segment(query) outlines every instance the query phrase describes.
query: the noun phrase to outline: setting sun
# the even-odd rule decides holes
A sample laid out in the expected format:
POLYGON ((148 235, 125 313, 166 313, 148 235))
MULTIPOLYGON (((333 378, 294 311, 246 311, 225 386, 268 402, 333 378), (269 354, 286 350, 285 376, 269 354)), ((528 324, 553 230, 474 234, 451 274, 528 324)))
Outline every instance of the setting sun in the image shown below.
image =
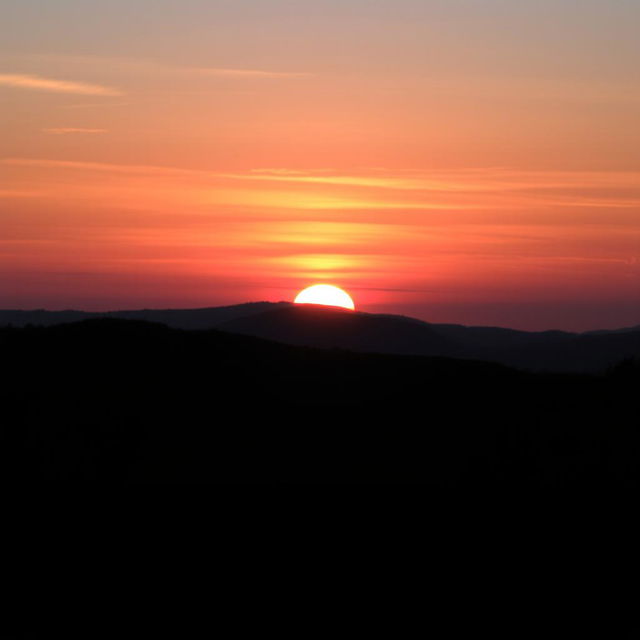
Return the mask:
POLYGON ((336 286, 324 284, 319 284, 308 287, 299 293, 293 302, 300 304, 316 304, 328 306, 340 307, 354 310, 355 306, 351 297, 343 290, 336 286))

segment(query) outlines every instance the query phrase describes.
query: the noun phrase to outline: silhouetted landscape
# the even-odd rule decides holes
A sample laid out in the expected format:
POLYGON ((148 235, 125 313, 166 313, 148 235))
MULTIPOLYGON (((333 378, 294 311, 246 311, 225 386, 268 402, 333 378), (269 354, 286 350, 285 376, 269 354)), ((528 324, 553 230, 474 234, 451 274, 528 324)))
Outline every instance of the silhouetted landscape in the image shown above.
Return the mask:
POLYGON ((639 484, 640 442, 637 416, 640 350, 640 100, 638 80, 640 1, 615 2, 432 0, 239 1, 197 0, 24 1, 6 2, 0 23, 0 355, 0 463, 12 486, 160 483, 410 483, 481 490, 568 486, 591 490, 639 484))
POLYGON ((505 487, 574 486, 593 488, 636 484, 640 478, 640 440, 637 421, 637 391, 640 378, 637 330, 585 334, 520 332, 500 329, 434 325, 407 318, 280 304, 260 303, 215 309, 123 312, 94 317, 78 312, 0 312, 0 345, 3 356, 1 396, 3 410, 2 465, 9 480, 15 484, 60 482, 93 483, 425 483, 445 487, 505 487))
POLYGON ((403 316, 363 313, 313 305, 296 305, 285 302, 258 302, 231 306, 196 309, 142 310, 91 313, 74 311, 0 311, 0 326, 48 326, 98 317, 143 320, 165 324, 172 328, 193 330, 216 328, 225 331, 263 338, 294 345, 327 348, 339 348, 362 352, 407 355, 437 356, 484 360, 533 371, 583 372, 599 373, 628 357, 640 357, 640 326, 611 331, 596 331, 579 334, 561 331, 528 332, 494 327, 471 327, 449 324, 434 324, 403 316))

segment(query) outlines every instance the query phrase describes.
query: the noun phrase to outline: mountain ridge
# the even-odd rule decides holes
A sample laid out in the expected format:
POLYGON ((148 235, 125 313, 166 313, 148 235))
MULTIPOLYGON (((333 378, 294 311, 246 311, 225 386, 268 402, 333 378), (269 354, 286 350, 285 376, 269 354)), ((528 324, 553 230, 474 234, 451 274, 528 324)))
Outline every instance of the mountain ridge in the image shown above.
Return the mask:
POLYGON ((627 358, 640 357, 640 332, 616 332, 604 334, 578 334, 557 331, 529 332, 498 328, 432 324, 410 318, 360 313, 308 305, 285 307, 239 318, 221 324, 218 328, 226 331, 259 337, 302 346, 350 349, 360 352, 406 355, 435 356, 481 360, 534 371, 600 372, 627 358))
MULTIPOLYGON (((181 308, 160 308, 120 309, 108 311, 85 311, 77 309, 48 310, 43 308, 31 309, 0 309, 0 327, 9 325, 20 326, 31 324, 38 326, 49 326, 71 321, 100 317, 111 317, 129 319, 140 319, 152 321, 164 315, 172 320, 172 324, 165 323, 176 328, 188 328, 189 321, 179 325, 180 320, 190 315, 200 315, 205 321, 208 313, 214 316, 213 322, 220 322, 216 316, 225 312, 232 317, 239 317, 278 308, 300 306, 288 301, 256 301, 236 304, 207 307, 181 308)), ((493 325, 471 325, 452 323, 434 323, 407 315, 344 310, 348 313, 369 316, 391 318, 429 326, 462 328, 476 330, 492 330, 531 335, 551 334, 586 335, 625 333, 640 331, 640 325, 609 329, 596 329, 579 332, 556 329, 533 330, 525 330, 493 325)), ((303 305, 305 306, 335 310, 339 307, 325 307, 321 305, 303 305)), ((201 328, 213 328, 212 324, 201 328)))
POLYGON ((287 302, 254 302, 235 305, 189 309, 147 309, 104 312, 21 310, 0 310, 0 326, 23 326, 27 325, 48 326, 95 318, 111 318, 157 322, 175 329, 191 330, 214 329, 262 338, 293 345, 326 348, 337 348, 362 352, 404 355, 437 356, 481 360, 534 371, 599 372, 625 359, 640 357, 640 330, 633 328, 576 333, 554 330, 532 332, 506 328, 431 323, 408 316, 369 313, 315 305, 298 305, 287 302))

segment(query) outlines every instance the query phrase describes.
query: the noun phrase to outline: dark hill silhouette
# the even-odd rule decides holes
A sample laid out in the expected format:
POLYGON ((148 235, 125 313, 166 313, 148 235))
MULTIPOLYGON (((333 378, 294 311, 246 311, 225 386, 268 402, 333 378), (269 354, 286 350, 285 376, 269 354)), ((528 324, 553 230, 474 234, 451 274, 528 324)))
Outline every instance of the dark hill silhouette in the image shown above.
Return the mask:
POLYGON ((627 327, 617 329, 609 330, 597 330, 585 332, 585 335, 599 335, 617 333, 621 333, 640 332, 640 324, 635 326, 627 327))
POLYGON ((109 318, 139 320, 163 323, 172 328, 185 329, 208 329, 235 318, 262 312, 284 306, 290 306, 290 303, 255 302, 228 306, 191 309, 148 309, 102 312, 88 312, 72 310, 54 311, 40 310, 0 310, 0 327, 9 325, 20 327, 28 325, 41 326, 50 326, 96 318, 109 318))
POLYGON ((469 358, 496 362, 524 369, 575 372, 595 372, 602 371, 626 358, 640 356, 640 332, 615 332, 603 334, 574 334, 560 331, 526 332, 490 327, 467 327, 456 325, 430 324, 411 318, 353 312, 312 305, 295 305, 239 318, 220 324, 219 328, 227 331, 276 340, 290 344, 328 348, 335 347, 367 352, 469 358))
POLYGON ((11 491, 30 483, 161 482, 311 482, 401 482, 509 490, 535 486, 573 486, 592 490, 610 486, 636 485, 640 477, 640 436, 635 413, 639 365, 629 360, 605 376, 533 374, 479 361, 356 353, 351 351, 296 347, 220 331, 184 331, 141 321, 99 319, 58 326, 1 329, 0 403, 3 429, 0 433, 0 466, 11 491))
POLYGON ((218 328, 226 331, 275 340, 289 344, 327 348, 341 348, 364 352, 387 353, 403 355, 458 355, 461 351, 456 344, 438 333, 428 324, 399 316, 386 316, 360 313, 334 308, 312 305, 295 305, 235 319, 221 324, 218 328))
POLYGON ((0 325, 24 326, 28 324, 46 326, 97 317, 144 320, 162 323, 170 327, 190 330, 218 328, 226 331, 266 338, 290 344, 328 348, 340 348, 363 352, 441 356, 484 360, 535 371, 596 372, 602 371, 626 358, 640 356, 640 330, 629 328, 616 331, 597 331, 580 334, 557 331, 529 332, 493 327, 471 327, 449 324, 432 324, 404 316, 361 313, 312 305, 261 302, 222 307, 195 309, 118 311, 101 313, 91 313, 75 311, 0 311, 0 325))

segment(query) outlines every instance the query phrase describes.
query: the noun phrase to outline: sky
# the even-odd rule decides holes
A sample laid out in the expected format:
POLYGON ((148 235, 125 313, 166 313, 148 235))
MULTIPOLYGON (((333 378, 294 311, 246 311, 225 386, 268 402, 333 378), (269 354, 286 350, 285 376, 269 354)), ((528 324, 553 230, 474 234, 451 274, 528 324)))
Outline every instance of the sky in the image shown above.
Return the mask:
POLYGON ((429 321, 501 326, 532 330, 615 328, 640 324, 640 4, 637 0, 287 0, 0 0, 0 308, 93 310, 214 306, 261 300, 290 300, 310 284, 331 283, 348 290, 360 311, 405 314, 429 321))

